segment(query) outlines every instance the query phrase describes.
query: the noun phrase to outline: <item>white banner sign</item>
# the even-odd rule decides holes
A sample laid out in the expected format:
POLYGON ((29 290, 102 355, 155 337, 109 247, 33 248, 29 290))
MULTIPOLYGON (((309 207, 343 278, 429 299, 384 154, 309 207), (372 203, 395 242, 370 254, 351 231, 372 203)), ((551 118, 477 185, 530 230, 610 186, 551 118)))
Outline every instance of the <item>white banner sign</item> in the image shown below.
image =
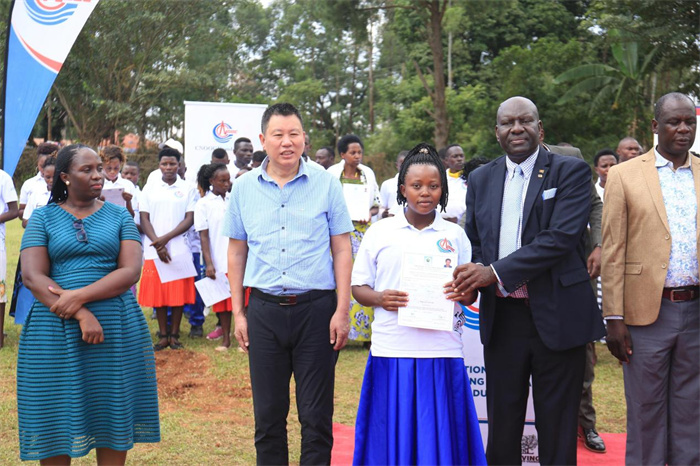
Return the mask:
MULTIPOLYGON (((479 332, 479 298, 472 306, 462 306, 465 313, 466 319, 462 334, 464 359, 470 381, 473 397, 485 447, 487 442, 488 434, 486 394, 486 375, 483 354, 483 347, 481 343, 479 332)), ((534 423, 534 407, 532 401, 532 390, 530 389, 524 429, 521 444, 521 457, 523 465, 538 465, 539 461, 537 432, 534 423)))
POLYGON ((233 178, 237 173, 232 171, 234 158, 233 149, 234 143, 238 138, 243 137, 250 139, 255 150, 263 150, 258 136, 261 132, 261 117, 268 105, 185 101, 185 123, 184 140, 185 158, 187 165, 186 179, 196 181, 196 173, 202 165, 210 163, 212 151, 217 148, 224 148, 228 153, 232 164, 228 166, 233 178))

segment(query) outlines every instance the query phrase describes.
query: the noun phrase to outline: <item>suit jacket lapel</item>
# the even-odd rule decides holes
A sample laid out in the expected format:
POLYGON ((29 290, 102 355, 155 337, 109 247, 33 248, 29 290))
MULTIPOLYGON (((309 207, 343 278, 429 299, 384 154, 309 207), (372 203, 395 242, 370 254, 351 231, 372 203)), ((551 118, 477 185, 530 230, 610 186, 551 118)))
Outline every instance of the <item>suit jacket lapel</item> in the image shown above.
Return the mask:
MULTIPOLYGON (((670 233, 669 225, 658 174, 658 171, 655 165, 656 156, 653 148, 652 150, 641 156, 643 162, 641 166, 642 172, 648 188, 650 192, 651 198, 654 204, 658 214, 663 223, 666 230, 670 233)), ((695 183, 697 188, 698 184, 697 179, 695 183)))
POLYGON ((700 225, 700 159, 696 157, 691 154, 688 155, 691 159, 691 166, 693 174, 695 189, 696 200, 697 204, 696 225, 696 241, 700 242, 700 228, 697 226, 700 225))
POLYGON ((536 200, 539 195, 545 179, 548 175, 551 157, 551 153, 548 152, 543 148, 541 146, 531 175, 523 208, 523 219, 522 223, 523 227, 523 231, 536 200))
POLYGON ((496 160, 491 168, 491 174, 488 180, 496 180, 491 183, 489 189, 489 197, 491 201, 491 207, 489 210, 491 214, 492 232, 497 237, 495 242, 496 246, 496 259, 498 256, 497 245, 499 244, 501 220, 501 214, 503 198, 506 169, 505 157, 496 160))

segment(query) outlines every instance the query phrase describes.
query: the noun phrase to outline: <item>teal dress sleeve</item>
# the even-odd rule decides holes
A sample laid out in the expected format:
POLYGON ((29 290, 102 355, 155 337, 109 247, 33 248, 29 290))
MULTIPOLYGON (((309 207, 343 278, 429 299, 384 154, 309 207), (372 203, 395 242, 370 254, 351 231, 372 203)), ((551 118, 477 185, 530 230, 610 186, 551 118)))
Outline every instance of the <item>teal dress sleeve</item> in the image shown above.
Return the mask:
POLYGON ((137 241, 141 244, 141 237, 139 233, 133 218, 126 209, 121 209, 120 216, 121 223, 120 236, 120 241, 128 240, 132 240, 137 241))
POLYGON ((26 229, 22 238, 21 246, 20 250, 32 247, 48 247, 48 237, 46 229, 46 213, 49 207, 44 207, 34 211, 29 220, 26 229))

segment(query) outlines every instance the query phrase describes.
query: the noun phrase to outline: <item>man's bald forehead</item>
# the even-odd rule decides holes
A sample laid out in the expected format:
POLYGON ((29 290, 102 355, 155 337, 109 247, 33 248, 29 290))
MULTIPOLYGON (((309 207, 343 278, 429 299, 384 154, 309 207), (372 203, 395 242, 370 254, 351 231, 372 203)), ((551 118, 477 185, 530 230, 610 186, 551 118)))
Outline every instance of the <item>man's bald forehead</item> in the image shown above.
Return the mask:
POLYGON ((509 111, 513 108, 518 106, 527 108, 527 110, 532 112, 535 117, 535 119, 539 120, 539 116, 537 106, 529 99, 525 97, 519 96, 514 96, 504 101, 499 105, 497 113, 497 117, 498 119, 502 112, 507 110, 509 111))

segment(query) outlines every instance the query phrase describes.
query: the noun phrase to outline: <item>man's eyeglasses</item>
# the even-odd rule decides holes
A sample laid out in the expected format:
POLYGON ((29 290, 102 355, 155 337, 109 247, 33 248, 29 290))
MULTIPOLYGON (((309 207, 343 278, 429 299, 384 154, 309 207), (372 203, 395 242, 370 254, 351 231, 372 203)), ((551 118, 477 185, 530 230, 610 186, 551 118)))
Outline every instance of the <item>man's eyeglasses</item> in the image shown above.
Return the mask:
POLYGON ((84 224, 82 220, 77 220, 73 222, 73 226, 76 230, 76 239, 80 242, 88 243, 88 236, 86 231, 84 228, 84 224))

